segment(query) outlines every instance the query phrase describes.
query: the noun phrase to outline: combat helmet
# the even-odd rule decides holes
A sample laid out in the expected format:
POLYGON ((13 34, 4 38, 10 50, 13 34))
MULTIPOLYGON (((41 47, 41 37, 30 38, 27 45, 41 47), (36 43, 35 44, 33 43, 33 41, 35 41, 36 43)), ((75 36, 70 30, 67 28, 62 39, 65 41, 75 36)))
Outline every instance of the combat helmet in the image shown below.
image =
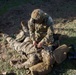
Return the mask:
POLYGON ((44 11, 43 11, 40 9, 35 9, 31 14, 31 18, 38 21, 38 20, 41 21, 44 19, 45 15, 44 11))

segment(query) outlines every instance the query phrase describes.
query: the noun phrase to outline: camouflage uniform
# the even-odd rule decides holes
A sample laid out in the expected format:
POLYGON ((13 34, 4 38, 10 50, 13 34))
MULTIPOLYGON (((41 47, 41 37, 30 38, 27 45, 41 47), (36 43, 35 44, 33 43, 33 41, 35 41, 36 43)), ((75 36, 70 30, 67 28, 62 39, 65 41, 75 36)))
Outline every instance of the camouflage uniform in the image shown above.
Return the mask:
POLYGON ((39 42, 43 43, 43 45, 47 46, 45 47, 49 46, 48 47, 51 51, 52 45, 53 41, 54 43, 53 33, 54 35, 53 25, 53 21, 51 17, 47 14, 43 12, 43 11, 39 9, 36 9, 32 12, 30 20, 29 19, 28 24, 29 32, 25 26, 26 26, 26 25, 24 21, 21 22, 22 27, 22 31, 20 33, 16 38, 17 41, 19 41, 23 39, 28 36, 29 37, 31 37, 29 39, 31 43, 34 41, 36 41, 38 44, 39 42))
POLYGON ((67 53, 69 52, 69 47, 66 45, 64 44, 60 46, 56 49, 55 48, 55 52, 54 50, 53 53, 48 52, 46 49, 41 51, 42 58, 42 62, 39 63, 29 68, 31 72, 32 75, 46 75, 51 71, 53 66, 55 62, 59 64, 63 62, 67 57, 67 53))
POLYGON ((22 54, 23 53, 25 53, 25 55, 27 59, 27 61, 23 63, 19 66, 18 67, 20 68, 25 66, 25 68, 28 68, 39 62, 41 58, 40 57, 39 53, 37 53, 37 50, 34 45, 33 47, 33 44, 29 43, 31 42, 26 40, 30 39, 28 37, 23 41, 25 42, 21 42, 23 43, 17 41, 11 37, 7 37, 6 39, 9 44, 9 45, 12 49, 17 51, 18 52, 22 54))
POLYGON ((51 17, 47 14, 45 13, 40 9, 36 9, 32 12, 30 20, 28 21, 28 25, 30 36, 32 41, 36 41, 37 43, 41 42, 46 44, 47 43, 53 43, 54 42, 53 35, 54 32, 53 27, 53 21, 51 17))

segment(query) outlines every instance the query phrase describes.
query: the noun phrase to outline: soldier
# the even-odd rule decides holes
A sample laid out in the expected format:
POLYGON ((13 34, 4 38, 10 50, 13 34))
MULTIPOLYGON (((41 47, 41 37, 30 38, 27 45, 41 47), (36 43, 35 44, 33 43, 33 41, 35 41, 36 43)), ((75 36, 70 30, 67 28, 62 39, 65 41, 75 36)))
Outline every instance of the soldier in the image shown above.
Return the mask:
POLYGON ((21 34, 22 37, 18 38, 20 36, 17 36, 16 40, 11 37, 7 36, 9 35, 4 35, 4 36, 8 42, 10 46, 10 47, 19 52, 24 52, 26 57, 27 57, 27 61, 26 61, 23 63, 17 66, 20 68, 25 66, 25 68, 29 68, 32 74, 33 75, 43 75, 49 73, 47 72, 51 72, 50 71, 53 66, 53 65, 55 62, 60 63, 66 59, 68 51, 69 51, 69 47, 68 49, 67 45, 63 45, 59 47, 52 52, 50 52, 48 51, 52 48, 48 46, 51 45, 52 45, 54 41, 53 34, 54 34, 53 25, 53 21, 51 17, 43 11, 40 9, 36 9, 32 12, 30 20, 28 21, 28 25, 29 31, 30 37, 26 37, 29 36, 28 34, 26 34, 28 32, 25 26, 24 27, 24 22, 21 22, 22 27, 23 29, 20 34, 21 34), (17 39, 22 39, 20 40, 24 39, 22 38, 26 39, 22 42, 18 42, 19 40, 17 39), (40 49, 42 51, 39 51, 39 47, 40 49), (26 35, 25 38, 23 35, 26 35), (44 47, 43 49, 40 47, 44 47), (25 34, 23 33, 25 32, 25 34))
MULTIPOLYGON (((30 20, 28 22, 28 26, 29 30, 30 38, 26 36, 29 36, 27 35, 28 31, 26 27, 23 25, 26 25, 23 21, 21 22, 22 28, 23 29, 20 33, 16 38, 16 40, 12 39, 14 38, 9 37, 6 39, 12 48, 13 48, 19 52, 21 51, 25 52, 25 54, 29 56, 27 56, 28 58, 27 63, 26 61, 23 65, 22 63, 22 66, 26 65, 24 66, 30 65, 28 67, 33 65, 36 64, 39 60, 41 59, 38 59, 38 61, 36 61, 36 63, 35 62, 35 59, 39 58, 38 56, 39 55, 35 53, 36 50, 37 52, 37 48, 42 48, 40 47, 42 47, 44 43, 46 45, 47 44, 52 44, 54 42, 53 35, 54 32, 53 27, 53 21, 51 17, 43 11, 40 9, 36 9, 32 12, 30 20), (26 39, 22 42, 21 43, 17 41, 23 40, 21 39, 25 38, 26 39), (32 50, 35 50, 34 53, 33 55, 32 52, 33 54, 32 50), (31 44, 30 47, 27 45, 31 44), (33 47, 38 47, 36 48, 33 47), (24 33, 25 31, 25 35, 24 33), (30 52, 30 56, 29 54, 30 52), (30 64, 27 64, 28 63, 30 64)), ((47 48, 50 49, 51 49, 51 47, 47 48)))
POLYGON ((39 53, 37 53, 37 50, 34 45, 29 42, 31 41, 28 41, 29 37, 26 38, 23 42, 19 42, 14 39, 13 38, 8 36, 7 34, 3 34, 4 39, 5 38, 9 45, 12 49, 17 51, 19 53, 23 54, 23 52, 25 56, 27 61, 26 61, 23 63, 17 66, 17 68, 21 68, 25 67, 26 69, 34 65, 39 62, 41 58, 40 57, 39 53))
POLYGON ((51 51, 52 45, 54 42, 53 33, 54 35, 53 23, 54 25, 52 18, 46 13, 40 9, 36 9, 31 13, 31 17, 29 21, 28 22, 28 26, 29 32, 26 27, 26 23, 23 21, 21 22, 22 30, 17 36, 16 39, 17 41, 21 41, 23 39, 28 36, 31 37, 29 39, 32 44, 33 42, 33 44, 36 48, 40 48, 44 46, 42 45, 48 46, 46 47, 50 48, 51 51), (30 35, 25 35, 25 33, 29 34, 30 35))
POLYGON ((60 46, 53 51, 54 52, 49 52, 48 48, 49 49, 48 47, 47 49, 45 45, 44 48, 45 49, 41 49, 40 47, 40 52, 33 44, 29 43, 31 42, 27 40, 30 38, 25 38, 27 39, 23 42, 22 43, 15 40, 7 35, 4 35, 4 36, 8 42, 10 46, 10 47, 19 52, 24 52, 26 57, 27 57, 27 61, 26 61, 23 63, 18 65, 17 67, 20 68, 25 67, 26 69, 29 68, 29 71, 30 69, 32 75, 44 75, 48 74, 51 70, 53 66, 53 65, 55 62, 59 64, 63 62, 67 57, 67 53, 68 53, 70 48, 66 45, 65 44, 60 46))
POLYGON ((28 21, 28 25, 30 36, 34 46, 37 46, 39 48, 43 46, 44 44, 48 46, 47 44, 52 44, 54 42, 53 33, 54 35, 53 23, 54 25, 52 18, 46 13, 40 9, 36 9, 32 12, 30 20, 28 21))
POLYGON ((64 44, 60 46, 53 51, 53 53, 51 53, 46 50, 42 50, 41 52, 42 58, 42 62, 39 63, 29 68, 31 72, 32 75, 46 75, 51 71, 53 66, 55 62, 59 64, 63 62, 67 57, 67 53, 69 52, 70 48, 65 44, 64 44))

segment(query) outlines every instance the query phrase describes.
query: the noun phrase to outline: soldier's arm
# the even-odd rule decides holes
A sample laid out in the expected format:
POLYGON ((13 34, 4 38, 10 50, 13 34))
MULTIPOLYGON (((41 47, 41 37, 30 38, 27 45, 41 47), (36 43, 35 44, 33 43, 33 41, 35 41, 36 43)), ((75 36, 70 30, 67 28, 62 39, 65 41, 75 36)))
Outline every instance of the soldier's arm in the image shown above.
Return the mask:
POLYGON ((28 33, 27 27, 27 23, 25 21, 21 21, 22 30, 26 33, 27 31, 28 33))
POLYGON ((53 34, 54 34, 54 28, 53 27, 54 23, 52 18, 50 17, 49 16, 47 23, 47 25, 51 27, 52 28, 50 28, 53 34))
POLYGON ((54 32, 53 25, 54 24, 52 19, 53 18, 49 17, 47 23, 48 27, 46 36, 40 41, 42 42, 46 43, 44 42, 49 42, 49 40, 52 44, 54 41, 53 36, 54 32))
POLYGON ((51 32, 51 27, 49 27, 47 31, 47 35, 40 41, 43 43, 49 42, 52 43, 54 42, 53 35, 52 30, 51 32))
POLYGON ((31 18, 28 22, 29 33, 32 40, 33 42, 35 39, 35 26, 31 18))

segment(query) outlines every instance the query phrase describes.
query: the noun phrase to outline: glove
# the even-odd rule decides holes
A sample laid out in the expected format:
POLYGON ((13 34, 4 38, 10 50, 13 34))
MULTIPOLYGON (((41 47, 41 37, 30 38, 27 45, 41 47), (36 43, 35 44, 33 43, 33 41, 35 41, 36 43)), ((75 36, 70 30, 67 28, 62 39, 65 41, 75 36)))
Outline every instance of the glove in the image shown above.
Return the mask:
POLYGON ((39 48, 41 48, 43 45, 42 41, 41 43, 40 41, 37 46, 39 48))

